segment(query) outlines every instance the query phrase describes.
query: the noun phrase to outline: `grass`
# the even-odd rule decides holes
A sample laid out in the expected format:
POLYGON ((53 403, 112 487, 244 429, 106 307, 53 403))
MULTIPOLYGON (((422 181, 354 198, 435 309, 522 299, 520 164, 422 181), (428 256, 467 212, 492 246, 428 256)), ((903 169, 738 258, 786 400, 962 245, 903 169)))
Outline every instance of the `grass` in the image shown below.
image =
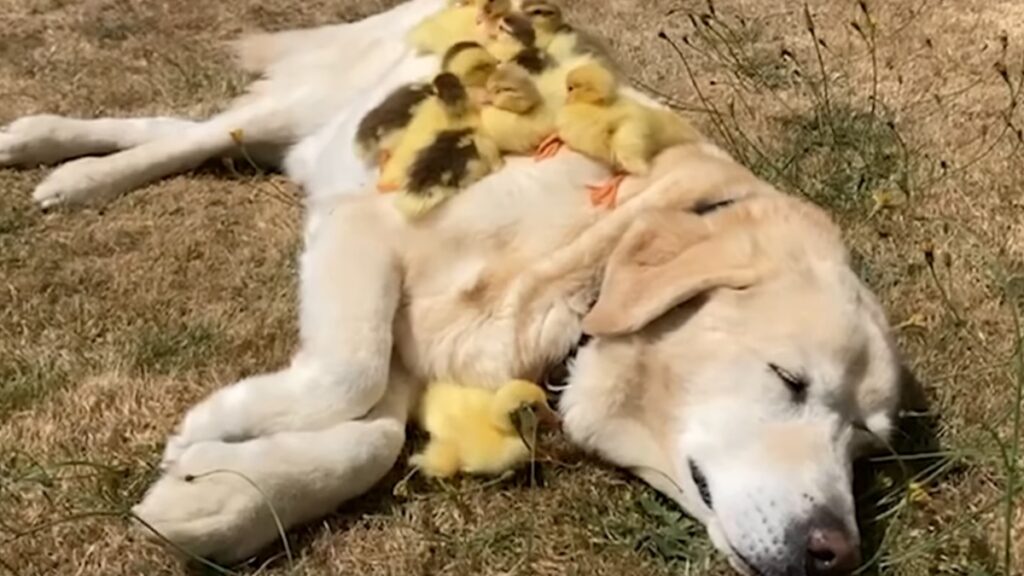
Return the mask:
MULTIPOLYGON (((640 82, 671 102, 762 177, 828 207, 843 226, 857 269, 885 303, 906 361, 927 401, 910 403, 892 452, 860 464, 858 499, 870 573, 905 575, 1014 575, 1024 567, 1024 529, 1021 402, 1024 378, 1021 312, 1024 301, 1023 115, 1019 103, 1024 71, 1024 7, 1011 0, 871 2, 815 0, 811 3, 656 0, 646 2, 575 3, 572 14, 608 36, 640 82)), ((43 171, 0 172, 0 575, 215 573, 208 567, 184 565, 128 528, 125 513, 147 486, 166 434, 186 407, 216 386, 284 364, 295 344, 295 257, 299 243, 299 208, 281 197, 294 192, 281 177, 207 170, 158 184, 96 212, 41 214, 30 205, 30 193, 43 171)), ((532 479, 524 473, 493 486, 465 479, 449 485, 410 480, 398 469, 381 486, 331 517, 289 535, 294 560, 280 548, 234 572, 251 575, 362 574, 730 574, 696 523, 628 475, 595 463, 558 439, 551 439, 553 453, 532 479)), ((79 115, 206 114, 245 85, 220 44, 249 28, 279 29, 362 17, 394 2, 259 0, 243 3, 181 2, 169 5, 138 0, 4 0, 0 24, 0 122, 42 111, 79 115)))

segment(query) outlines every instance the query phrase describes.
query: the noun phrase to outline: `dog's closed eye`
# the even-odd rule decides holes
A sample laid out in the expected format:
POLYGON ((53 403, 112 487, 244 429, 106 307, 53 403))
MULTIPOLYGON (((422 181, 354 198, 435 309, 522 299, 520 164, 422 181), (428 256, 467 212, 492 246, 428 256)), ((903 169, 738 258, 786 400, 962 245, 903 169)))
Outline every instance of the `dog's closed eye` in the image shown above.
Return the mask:
POLYGON ((803 377, 786 370, 775 364, 770 363, 769 367, 776 376, 784 383, 791 393, 795 402, 801 403, 806 400, 809 384, 807 380, 803 377))
POLYGON ((691 460, 688 462, 692 478, 698 490, 700 498, 709 509, 713 508, 710 488, 706 477, 701 469, 691 460))

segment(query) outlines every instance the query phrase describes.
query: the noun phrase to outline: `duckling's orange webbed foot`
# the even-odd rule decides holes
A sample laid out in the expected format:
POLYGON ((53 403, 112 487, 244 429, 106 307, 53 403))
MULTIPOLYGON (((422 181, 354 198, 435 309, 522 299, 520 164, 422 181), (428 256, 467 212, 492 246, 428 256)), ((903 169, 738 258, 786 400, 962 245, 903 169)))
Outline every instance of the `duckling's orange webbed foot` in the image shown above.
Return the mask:
POLYGON ((379 193, 386 193, 397 192, 400 188, 397 184, 393 183, 382 182, 378 182, 377 188, 379 193))
POLYGON ((538 161, 549 159, 557 155, 559 152, 565 145, 564 141, 556 134, 553 134, 540 143, 537 150, 534 155, 535 160, 538 161))
POLYGON ((615 208, 617 201, 617 195, 620 187, 627 176, 626 174, 620 174, 613 177, 608 181, 604 183, 596 185, 589 185, 588 188, 592 205, 596 207, 615 208))

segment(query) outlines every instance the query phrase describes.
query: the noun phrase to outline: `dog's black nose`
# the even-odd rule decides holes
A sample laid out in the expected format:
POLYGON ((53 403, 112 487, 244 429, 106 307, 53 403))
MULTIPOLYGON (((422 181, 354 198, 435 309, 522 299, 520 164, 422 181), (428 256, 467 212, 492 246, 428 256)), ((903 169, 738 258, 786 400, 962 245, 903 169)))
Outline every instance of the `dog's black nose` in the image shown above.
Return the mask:
POLYGON ((858 543, 844 528, 820 526, 811 528, 808 532, 806 547, 806 573, 810 576, 847 576, 851 574, 860 566, 861 558, 858 543))

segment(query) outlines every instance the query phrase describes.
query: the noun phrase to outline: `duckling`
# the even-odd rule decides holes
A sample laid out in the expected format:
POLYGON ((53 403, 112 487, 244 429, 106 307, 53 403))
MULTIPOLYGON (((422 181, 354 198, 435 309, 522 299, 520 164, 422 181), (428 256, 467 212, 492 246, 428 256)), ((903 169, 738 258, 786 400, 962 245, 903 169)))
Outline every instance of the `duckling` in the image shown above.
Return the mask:
MULTIPOLYGON (((357 151, 366 163, 386 164, 392 151, 400 140, 404 131, 420 106, 434 91, 431 84, 422 82, 399 87, 361 120, 356 133, 357 151)), ((486 82, 499 63, 480 43, 467 41, 458 43, 449 48, 442 58, 442 71, 454 73, 470 91, 474 101, 479 103, 486 92, 486 82)))
POLYGON ((442 131, 429 146, 420 151, 409 171, 406 187, 396 198, 396 207, 410 219, 419 218, 463 189, 482 179, 502 166, 503 162, 500 151, 494 143, 471 128, 442 131))
POLYGON ((526 17, 519 14, 510 14, 505 16, 500 20, 494 40, 487 44, 488 51, 501 61, 507 61, 511 59, 521 51, 535 46, 536 40, 536 34, 532 23, 526 17))
POLYGON ((550 423, 558 420, 548 404, 544 390, 532 382, 513 380, 494 391, 464 386, 449 382, 435 382, 428 386, 419 408, 419 422, 430 435, 430 440, 424 450, 410 459, 410 463, 427 476, 446 478, 461 472, 472 474, 499 475, 528 461, 533 447, 527 445, 516 426, 514 415, 524 408, 537 410, 538 422, 550 423))
POLYGON ((513 12, 513 4, 512 0, 477 0, 478 8, 478 24, 482 29, 487 39, 495 39, 502 18, 509 15, 513 12))
POLYGON ((618 189, 626 175, 646 175, 654 157, 667 147, 702 140, 701 134, 684 119, 670 111, 649 107, 619 93, 618 81, 608 68, 597 62, 592 62, 576 68, 569 73, 566 81, 567 99, 556 120, 557 135, 544 144, 546 150, 544 156, 548 156, 560 146, 559 140, 572 149, 612 166, 619 173, 606 184, 591 187, 591 200, 595 205, 613 207, 618 189))
POLYGON ((485 42, 493 37, 500 18, 511 12, 511 0, 455 0, 449 2, 446 8, 417 25, 409 34, 408 40, 419 52, 442 55, 454 44, 465 41, 485 42))
POLYGON ((389 159, 391 151, 399 142, 404 131, 421 104, 434 94, 432 86, 427 83, 416 83, 400 87, 386 97, 384 101, 364 116, 357 128, 356 137, 356 146, 357 152, 365 162, 383 165, 389 159))
MULTIPOLYGON (((463 188, 471 185, 502 166, 503 162, 500 152, 495 144, 478 132, 479 120, 478 113, 472 106, 468 93, 457 77, 449 73, 443 73, 434 80, 436 99, 441 102, 446 117, 440 124, 431 119, 420 129, 411 125, 396 154, 396 159, 404 162, 405 156, 398 156, 398 151, 415 151, 405 173, 395 175, 401 179, 404 188, 396 197, 396 205, 408 218, 419 218, 463 188), (430 140, 421 140, 427 134, 430 140), (437 131, 431 133, 431 129, 439 127, 437 131)), ((396 170, 390 162, 381 180, 386 184, 390 181, 382 179, 392 177, 396 170)))
POLYGON ((516 53, 508 62, 518 65, 532 76, 536 77, 550 70, 554 67, 554 63, 548 54, 540 48, 533 46, 534 47, 525 48, 516 53))
POLYGON ((517 64, 510 62, 499 67, 487 83, 488 103, 481 111, 481 131, 503 152, 515 154, 533 154, 545 139, 556 131, 554 110, 546 105, 538 88, 527 70, 517 64))
POLYGON ((497 68, 499 61, 478 42, 466 41, 457 43, 449 48, 445 53, 442 59, 442 70, 454 74, 469 91, 471 99, 474 103, 481 104, 486 91, 487 81, 497 68))
POLYGON ((431 145, 439 134, 446 131, 470 128, 478 123, 478 115, 469 100, 467 92, 458 77, 448 72, 442 72, 435 77, 432 83, 433 95, 419 105, 386 162, 382 166, 377 189, 383 192, 397 191, 406 185, 409 171, 421 151, 431 145))
POLYGON ((478 23, 478 9, 474 2, 450 1, 446 8, 426 19, 412 29, 407 38, 408 42, 420 53, 435 54, 442 54, 452 45, 458 42, 468 40, 484 40, 483 32, 478 23))
POLYGON ((563 62, 575 56, 586 55, 596 56, 607 63, 612 61, 610 52, 603 42, 593 35, 575 28, 568 23, 560 6, 550 0, 524 0, 521 6, 521 11, 530 21, 536 33, 536 45, 545 50, 557 61, 563 62))

